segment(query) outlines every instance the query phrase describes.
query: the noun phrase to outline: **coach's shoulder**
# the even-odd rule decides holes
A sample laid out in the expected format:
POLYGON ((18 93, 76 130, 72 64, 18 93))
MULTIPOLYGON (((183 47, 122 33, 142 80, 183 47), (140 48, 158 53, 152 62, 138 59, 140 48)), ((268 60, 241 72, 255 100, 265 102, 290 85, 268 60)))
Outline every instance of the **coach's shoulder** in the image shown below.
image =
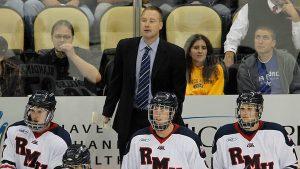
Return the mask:
POLYGON ((181 47, 171 43, 167 42, 168 46, 172 49, 179 52, 184 53, 184 49, 181 47))
POLYGON ((134 38, 129 38, 121 39, 118 44, 118 46, 121 45, 127 44, 131 44, 139 42, 141 37, 132 37, 134 38))

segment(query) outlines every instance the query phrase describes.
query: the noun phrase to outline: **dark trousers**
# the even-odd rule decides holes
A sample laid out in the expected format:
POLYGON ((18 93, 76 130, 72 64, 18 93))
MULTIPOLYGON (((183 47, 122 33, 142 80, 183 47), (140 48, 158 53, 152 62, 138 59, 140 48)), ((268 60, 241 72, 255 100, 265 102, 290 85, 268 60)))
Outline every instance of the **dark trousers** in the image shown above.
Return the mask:
POLYGON ((128 142, 134 133, 139 130, 146 127, 150 126, 150 124, 148 120, 148 114, 147 110, 135 109, 134 107, 132 114, 131 120, 130 122, 129 135, 126 137, 121 137, 123 136, 119 134, 118 137, 118 146, 120 155, 120 159, 122 163, 123 156, 128 153, 129 149, 128 150, 126 149, 127 141, 129 145, 130 143, 128 142))

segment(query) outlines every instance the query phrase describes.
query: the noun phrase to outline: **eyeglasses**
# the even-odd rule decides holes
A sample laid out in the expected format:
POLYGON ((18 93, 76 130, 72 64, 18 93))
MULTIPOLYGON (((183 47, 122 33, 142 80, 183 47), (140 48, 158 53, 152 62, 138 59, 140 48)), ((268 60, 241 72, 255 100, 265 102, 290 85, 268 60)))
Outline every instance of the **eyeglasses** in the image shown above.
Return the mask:
POLYGON ((254 37, 256 38, 254 39, 259 40, 271 40, 272 38, 273 37, 264 35, 262 36, 258 35, 254 37))
POLYGON ((58 34, 53 36, 55 39, 62 39, 63 37, 64 40, 68 40, 72 38, 72 36, 68 35, 61 35, 58 34))

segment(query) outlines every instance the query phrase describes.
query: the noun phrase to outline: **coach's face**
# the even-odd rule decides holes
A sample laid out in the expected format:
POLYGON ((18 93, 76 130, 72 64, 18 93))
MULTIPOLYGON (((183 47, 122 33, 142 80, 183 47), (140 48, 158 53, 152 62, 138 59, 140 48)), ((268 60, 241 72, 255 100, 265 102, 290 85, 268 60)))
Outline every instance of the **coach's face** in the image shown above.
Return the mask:
POLYGON ((162 28, 163 26, 162 19, 159 13, 160 12, 158 12, 154 10, 147 10, 145 11, 144 11, 141 17, 141 33, 145 40, 147 42, 151 43, 155 41, 159 36, 159 32, 162 28))

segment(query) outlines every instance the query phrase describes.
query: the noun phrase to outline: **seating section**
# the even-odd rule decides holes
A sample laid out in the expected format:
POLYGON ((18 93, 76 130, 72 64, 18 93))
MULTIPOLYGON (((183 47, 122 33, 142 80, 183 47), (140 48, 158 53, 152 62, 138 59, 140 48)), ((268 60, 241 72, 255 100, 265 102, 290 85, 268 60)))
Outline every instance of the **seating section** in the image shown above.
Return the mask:
POLYGON ((134 8, 131 6, 117 6, 119 7, 114 7, 110 9, 105 13, 101 19, 100 24, 100 33, 101 51, 104 51, 105 49, 116 48, 118 41, 125 38, 133 37, 134 33, 133 21, 134 15, 134 8))
MULTIPOLYGON (((174 8, 165 18, 165 29, 162 30, 162 35, 166 35, 166 37, 162 36, 161 38, 166 38, 167 41, 183 47, 187 39, 194 34, 202 34, 209 38, 214 48, 219 50, 215 53, 222 51, 222 46, 221 42, 222 34, 222 21, 220 15, 213 9, 207 6, 199 5, 187 5, 174 8)), ((34 50, 36 52, 42 49, 49 49, 53 48, 51 37, 51 31, 54 23, 60 20, 68 20, 73 25, 75 34, 74 36, 73 45, 86 49, 90 49, 90 31, 89 22, 86 15, 79 8, 63 6, 56 7, 49 7, 40 12, 35 19, 34 24, 34 50)), ((135 13, 133 6, 114 6, 104 13, 100 21, 95 24, 97 30, 100 35, 100 45, 95 48, 92 48, 92 50, 96 49, 97 57, 101 52, 103 55, 100 70, 102 74, 108 74, 105 78, 108 82, 111 68, 107 69, 108 62, 105 56, 113 51, 111 55, 112 57, 115 53, 114 47, 115 49, 118 43, 121 39, 133 37, 134 35, 134 11, 135 13)), ((0 7, 0 36, 3 36, 7 40, 9 49, 16 49, 24 52, 24 22, 21 16, 14 10, 6 7, 0 7)), ((236 74, 238 66, 232 67, 228 70, 230 83, 226 83, 225 90, 225 94, 236 94, 236 74)), ((238 9, 233 16, 232 21, 236 20, 238 13, 238 9)), ((224 56, 222 52, 218 53, 221 59, 224 56)), ((300 8, 300 1, 297 1, 297 7, 300 8)), ((25 55, 28 50, 25 50, 25 55)))
POLYGON ((0 10, 0 36, 2 36, 7 40, 8 44, 8 49, 16 49, 22 51, 23 51, 24 47, 24 23, 22 18, 17 12, 12 9, 3 7, 1 7, 0 10))
POLYGON ((74 46, 77 46, 82 48, 89 49, 89 25, 88 20, 86 16, 80 9, 71 7, 51 7, 45 9, 38 14, 35 20, 34 25, 34 33, 35 51, 38 51, 42 49, 48 49, 53 48, 53 45, 51 39, 51 30, 53 26, 57 21, 62 19, 67 20, 73 25, 74 29, 74 40, 73 42, 74 46))
POLYGON ((204 35, 208 37, 212 44, 214 48, 221 48, 222 21, 219 15, 212 9, 206 6, 183 6, 175 9, 170 13, 166 21, 166 29, 167 41, 175 44, 181 47, 184 47, 184 44, 189 37, 193 34, 199 33, 204 35))

